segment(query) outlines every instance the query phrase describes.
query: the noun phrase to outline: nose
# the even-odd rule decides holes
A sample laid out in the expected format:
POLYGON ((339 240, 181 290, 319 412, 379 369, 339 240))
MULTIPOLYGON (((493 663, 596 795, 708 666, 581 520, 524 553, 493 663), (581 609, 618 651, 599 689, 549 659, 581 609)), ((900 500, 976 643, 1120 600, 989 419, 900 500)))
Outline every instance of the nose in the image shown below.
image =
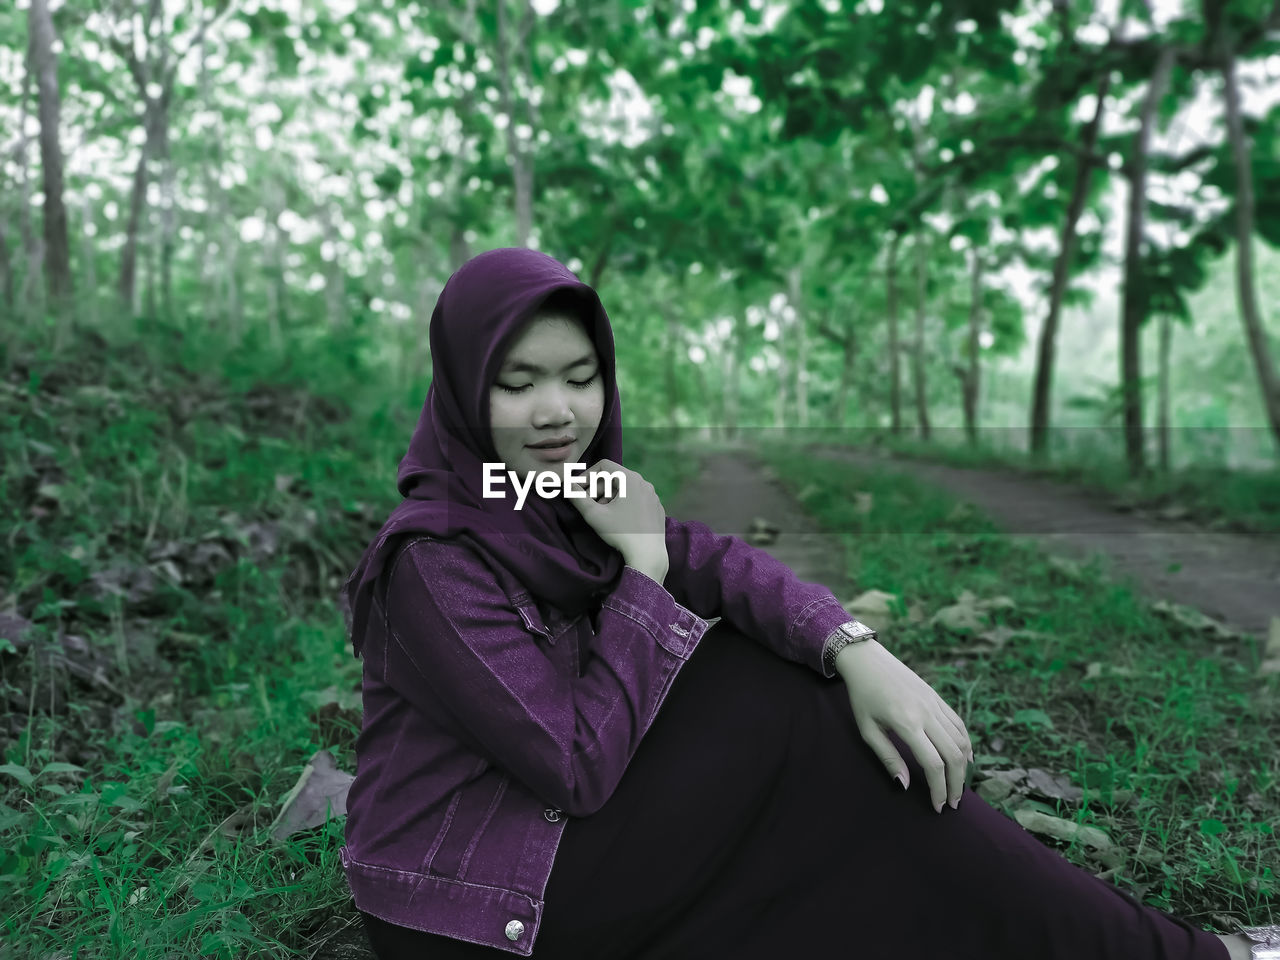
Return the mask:
POLYGON ((541 392, 534 413, 533 421, 534 425, 541 428, 556 425, 566 424, 573 421, 574 417, 570 402, 570 395, 564 386, 553 386, 547 390, 541 392))

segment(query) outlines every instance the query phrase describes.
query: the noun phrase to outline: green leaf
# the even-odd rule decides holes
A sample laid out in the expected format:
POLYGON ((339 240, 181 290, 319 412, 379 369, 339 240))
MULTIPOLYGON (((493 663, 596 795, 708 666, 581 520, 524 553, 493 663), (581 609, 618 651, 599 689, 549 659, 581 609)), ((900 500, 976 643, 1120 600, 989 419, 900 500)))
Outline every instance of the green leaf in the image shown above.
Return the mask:
POLYGON ((1226 829, 1226 825, 1222 822, 1216 819, 1205 819, 1200 821, 1200 829, 1201 833, 1211 836, 1217 835, 1223 833, 1226 829))
POLYGON ((9 774, 13 776, 25 785, 32 785, 34 778, 30 771, 25 767, 17 764, 9 763, 0 766, 0 774, 9 774))
POLYGON ((1011 719, 1014 724, 1023 724, 1035 727, 1053 727, 1053 722, 1051 717, 1043 711, 1038 709, 1024 709, 1016 712, 1011 719))
POLYGON ((48 773, 54 773, 77 772, 81 773, 85 772, 84 768, 74 764, 63 762, 51 762, 42 768, 39 773, 42 775, 48 773))

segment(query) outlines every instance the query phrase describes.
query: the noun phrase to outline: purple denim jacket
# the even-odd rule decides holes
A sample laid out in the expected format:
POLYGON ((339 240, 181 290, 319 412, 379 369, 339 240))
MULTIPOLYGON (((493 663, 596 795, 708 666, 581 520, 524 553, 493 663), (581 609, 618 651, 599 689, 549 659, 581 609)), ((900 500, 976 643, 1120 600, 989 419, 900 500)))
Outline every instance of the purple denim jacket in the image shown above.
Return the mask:
POLYGON ((722 617, 784 658, 823 672, 822 651, 839 626, 852 619, 827 587, 799 580, 789 567, 738 537, 715 534, 705 523, 666 519, 669 571, 663 585, 628 565, 598 610, 569 619, 541 605, 508 574, 491 568, 464 543, 426 536, 408 537, 389 566, 385 591, 377 590, 364 650, 363 725, 357 743, 357 774, 348 794, 342 863, 357 908, 393 923, 528 956, 537 940, 552 863, 568 818, 590 816, 608 801, 683 666, 709 627, 722 617))

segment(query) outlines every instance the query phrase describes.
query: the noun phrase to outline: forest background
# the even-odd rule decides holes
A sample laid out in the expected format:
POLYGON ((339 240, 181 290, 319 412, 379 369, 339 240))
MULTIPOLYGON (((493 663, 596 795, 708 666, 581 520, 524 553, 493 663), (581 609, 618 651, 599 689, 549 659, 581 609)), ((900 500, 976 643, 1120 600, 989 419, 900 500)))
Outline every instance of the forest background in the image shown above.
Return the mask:
MULTIPOLYGON (((212 882, 189 875, 211 845, 163 853, 123 816, 196 782, 203 797, 253 781, 256 797, 293 778, 316 730, 280 734, 268 760, 232 749, 218 762, 93 736, 199 738, 165 710, 272 712, 256 653, 269 647, 284 665, 312 643, 327 651, 300 677, 322 731, 351 716, 348 692, 325 701, 342 645, 333 599, 340 580, 394 502, 393 473, 430 381, 427 320, 444 280, 471 255, 496 246, 530 245, 555 256, 598 290, 614 324, 628 443, 664 484, 680 479, 664 448, 694 441, 872 444, 918 455, 1055 471, 1155 499, 1178 495, 1202 519, 1248 531, 1280 530, 1280 333, 1280 0, 1123 0, 1111 3, 851 0, 634 2, 319 0, 22 0, 0 11, 0 507, 0 664, 9 701, 0 828, 26 838, 0 857, 0 880, 24 892, 5 930, 35 941, 137 943, 142 929, 169 945, 191 936, 212 954, 259 941, 265 926, 242 909, 193 909, 172 927, 137 918, 147 884, 103 881, 165 869, 182 872, 181 890, 212 882), (79 712, 69 683, 87 685, 110 706, 79 712), (72 801, 80 795, 114 811, 106 827, 72 801), (80 835, 109 836, 111 871, 80 835), (119 764, 118 788, 80 776, 119 764), (158 666, 165 650, 188 658, 173 674, 158 666), (62 897, 84 909, 75 921, 58 913, 62 897), (149 782, 145 802, 126 785, 149 782)), ((1272 841, 1236 845, 1230 861, 1255 865, 1233 879, 1255 918, 1275 896, 1272 841)), ((333 853, 319 840, 298 861, 331 871, 333 853)), ((1154 892, 1180 908, 1177 877, 1154 892)), ((201 814, 224 832, 231 815, 201 814)))

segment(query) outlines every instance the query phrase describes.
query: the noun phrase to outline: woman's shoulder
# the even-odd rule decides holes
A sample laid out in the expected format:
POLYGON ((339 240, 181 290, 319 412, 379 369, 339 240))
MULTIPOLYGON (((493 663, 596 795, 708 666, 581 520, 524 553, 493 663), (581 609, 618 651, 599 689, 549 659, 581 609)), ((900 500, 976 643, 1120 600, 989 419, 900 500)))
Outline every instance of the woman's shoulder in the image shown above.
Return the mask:
POLYGON ((452 577, 472 583, 482 580, 496 582, 506 588, 504 570, 491 564, 483 549, 465 534, 446 537, 435 534, 414 532, 404 536, 394 549, 388 568, 394 572, 406 559, 423 576, 435 580, 445 577, 452 577))

